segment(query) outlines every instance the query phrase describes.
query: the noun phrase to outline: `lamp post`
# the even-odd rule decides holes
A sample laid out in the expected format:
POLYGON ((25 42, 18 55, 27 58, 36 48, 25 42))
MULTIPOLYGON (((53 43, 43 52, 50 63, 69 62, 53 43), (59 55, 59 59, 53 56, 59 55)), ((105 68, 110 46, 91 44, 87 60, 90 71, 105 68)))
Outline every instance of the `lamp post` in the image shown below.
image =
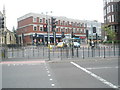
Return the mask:
MULTIPOLYGON (((48 13, 47 11, 46 14, 47 25, 48 37, 48 45, 50 45, 50 22, 48 16, 49 11, 48 13)), ((51 11, 50 11, 51 14, 53 12, 51 11)))
MULTIPOLYGON (((46 20, 47 28, 48 40, 48 48, 49 46, 48 51, 49 52, 48 55, 49 61, 50 59, 50 22, 47 14, 49 13, 47 11, 46 14, 46 20)), ((52 12, 53 11, 49 12, 52 13, 52 12)))

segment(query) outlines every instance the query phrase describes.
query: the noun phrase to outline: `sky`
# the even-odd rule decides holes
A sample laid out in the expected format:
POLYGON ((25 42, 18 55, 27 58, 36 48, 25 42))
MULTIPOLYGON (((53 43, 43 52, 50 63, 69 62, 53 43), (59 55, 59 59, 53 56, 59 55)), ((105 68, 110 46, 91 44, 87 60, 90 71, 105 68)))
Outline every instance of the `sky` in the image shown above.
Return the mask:
POLYGON ((57 16, 63 16, 69 18, 83 20, 96 20, 100 22, 103 22, 103 0, 0 0, 0 11, 2 11, 3 10, 3 6, 5 6, 6 12, 6 24, 8 29, 11 30, 12 30, 14 25, 15 29, 17 28, 17 18, 18 18, 26 14, 31 12, 35 13, 39 13, 39 14, 48 12, 48 15, 57 16), (49 12, 53 11, 52 12, 52 13, 49 12))

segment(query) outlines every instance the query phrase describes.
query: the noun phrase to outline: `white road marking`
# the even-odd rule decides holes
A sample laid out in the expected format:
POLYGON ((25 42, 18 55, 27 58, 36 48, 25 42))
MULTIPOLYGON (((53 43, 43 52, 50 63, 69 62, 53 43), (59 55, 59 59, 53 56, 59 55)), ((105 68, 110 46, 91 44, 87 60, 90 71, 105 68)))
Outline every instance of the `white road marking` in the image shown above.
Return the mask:
POLYGON ((10 64, 7 65, 10 66, 10 64))
POLYGON ((50 78, 49 80, 52 81, 54 79, 50 78))
POLYGON ((47 73, 50 73, 50 71, 47 71, 47 73))
POLYGON ((54 87, 55 85, 56 84, 52 84, 50 85, 54 87))
POLYGON ((49 73, 48 76, 51 76, 49 73))
POLYGON ((118 68, 118 66, 114 67, 98 67, 86 68, 87 69, 91 69, 89 70, 96 69, 109 69, 114 68, 118 68))
POLYGON ((82 67, 77 64, 73 62, 69 62, 79 68, 90 75, 99 80, 103 83, 111 87, 112 88, 119 88, 115 85, 114 85, 106 80, 95 74, 82 67))

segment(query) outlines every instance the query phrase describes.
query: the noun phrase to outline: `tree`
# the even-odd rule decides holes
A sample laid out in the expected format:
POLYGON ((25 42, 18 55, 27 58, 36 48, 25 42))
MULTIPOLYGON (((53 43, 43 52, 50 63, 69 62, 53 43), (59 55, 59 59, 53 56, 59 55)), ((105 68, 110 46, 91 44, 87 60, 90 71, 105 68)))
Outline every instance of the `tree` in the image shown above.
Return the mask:
POLYGON ((116 38, 117 34, 116 34, 115 30, 111 29, 111 27, 105 26, 101 28, 107 33, 107 35, 108 39, 114 41, 112 40, 116 40, 116 38))

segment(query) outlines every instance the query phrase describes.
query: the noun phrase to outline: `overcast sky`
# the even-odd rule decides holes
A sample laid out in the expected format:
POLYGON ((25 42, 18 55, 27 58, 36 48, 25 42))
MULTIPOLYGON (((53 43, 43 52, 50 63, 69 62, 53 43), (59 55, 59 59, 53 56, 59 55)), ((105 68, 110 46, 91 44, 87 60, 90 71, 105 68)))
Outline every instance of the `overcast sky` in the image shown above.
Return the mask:
POLYGON ((18 18, 26 14, 31 12, 36 13, 42 13, 42 12, 44 13, 52 11, 54 13, 49 13, 49 15, 58 16, 64 16, 70 18, 84 20, 98 20, 99 22, 103 22, 103 0, 0 0, 0 11, 4 10, 3 9, 3 5, 5 5, 7 21, 7 26, 9 30, 12 30, 13 26, 16 28, 17 28, 17 18, 18 18))

